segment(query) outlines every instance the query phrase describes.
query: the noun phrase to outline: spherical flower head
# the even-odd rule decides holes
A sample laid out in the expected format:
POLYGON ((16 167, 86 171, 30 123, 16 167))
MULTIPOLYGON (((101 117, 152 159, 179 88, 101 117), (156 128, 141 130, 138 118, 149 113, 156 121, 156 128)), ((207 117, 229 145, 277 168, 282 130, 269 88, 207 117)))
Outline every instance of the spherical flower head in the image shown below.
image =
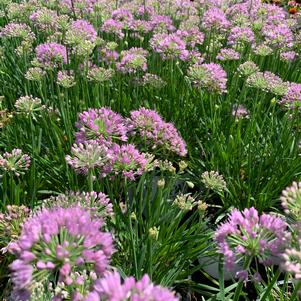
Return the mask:
POLYGON ((264 91, 269 92, 276 95, 283 95, 287 92, 288 88, 288 83, 282 81, 282 79, 278 76, 268 71, 264 71, 266 72, 256 72, 252 74, 248 77, 246 82, 248 86, 260 89, 264 91))
POLYGON ((231 24, 227 19, 225 14, 221 9, 217 8, 210 8, 204 13, 202 25, 206 30, 210 30, 214 29, 218 31, 223 32, 227 30, 230 26, 231 24))
POLYGON ((236 120, 245 119, 249 119, 250 117, 249 113, 246 108, 242 105, 237 105, 239 106, 234 106, 233 110, 232 111, 232 116, 235 117, 236 120))
POLYGON ((57 23, 58 16, 56 11, 48 9, 44 7, 42 7, 37 10, 31 14, 29 18, 33 25, 43 31, 47 31, 51 30, 52 31, 56 29, 57 29, 58 24, 57 23))
POLYGON ((170 16, 160 15, 152 15, 151 18, 150 22, 152 26, 154 32, 172 32, 175 30, 175 26, 173 25, 173 21, 171 17, 170 16))
POLYGON ((127 134, 129 127, 125 119, 119 114, 112 111, 111 109, 103 107, 99 109, 90 109, 79 114, 79 119, 76 125, 79 131, 76 134, 76 143, 82 143, 86 141, 94 140, 102 143, 109 144, 114 141, 122 141, 124 142, 128 140, 127 134))
POLYGON ((15 107, 17 109, 17 113, 26 115, 27 117, 31 117, 35 120, 36 120, 36 116, 43 110, 45 109, 45 106, 42 105, 42 103, 41 99, 32 97, 33 96, 23 96, 16 100, 15 107))
POLYGON ((263 27, 262 32, 265 38, 265 42, 272 47, 274 47, 278 49, 285 48, 291 48, 293 44, 294 36, 293 38, 293 33, 292 31, 286 23, 283 22, 279 24, 274 24, 268 23, 263 27))
POLYGON ((30 159, 29 155, 23 153, 21 149, 13 149, 10 153, 6 152, 2 155, 0 155, 0 169, 4 172, 9 172, 14 173, 17 177, 24 174, 25 173, 24 171, 28 170, 30 166, 30 159))
POLYGON ((121 173, 123 177, 127 178, 134 181, 137 176, 141 176, 146 170, 148 163, 147 157, 142 153, 137 150, 134 145, 130 144, 124 145, 121 146, 117 144, 113 144, 109 150, 110 156, 112 157, 108 171, 110 171, 113 175, 121 173))
POLYGON ((253 32, 250 28, 246 27, 233 27, 230 32, 228 39, 228 45, 235 45, 247 43, 253 43, 255 39, 255 36, 253 32))
POLYGON ((121 39, 124 37, 124 33, 122 31, 124 26, 123 23, 113 19, 107 19, 103 24, 101 28, 101 31, 109 34, 113 34, 117 36, 117 37, 121 39))
POLYGON ((66 40, 68 44, 75 45, 81 44, 85 42, 95 43, 97 39, 97 33, 93 26, 88 21, 84 20, 76 20, 71 23, 70 27, 66 33, 66 40))
POLYGON ((301 221, 301 182, 293 182, 292 185, 283 190, 280 199, 282 207, 284 208, 284 212, 295 221, 301 221))
POLYGON ((21 232, 22 227, 25 220, 29 217, 30 211, 27 207, 23 206, 12 205, 8 205, 4 214, 0 213, 0 253, 6 253, 10 244, 16 240, 17 240, 21 232))
POLYGON ((230 48, 225 48, 221 49, 216 58, 218 60, 224 61, 235 60, 239 60, 240 58, 240 53, 230 48))
POLYGON ((285 250, 282 256, 283 260, 281 266, 284 271, 289 273, 293 275, 294 279, 296 282, 300 282, 301 278, 301 251, 300 247, 301 243, 300 233, 301 233, 299 228, 299 234, 293 242, 292 246, 286 249, 285 250))
POLYGON ((280 55, 280 59, 283 61, 287 62, 291 62, 295 60, 297 56, 297 53, 294 51, 283 51, 285 52, 281 52, 280 55))
POLYGON ((180 156, 186 156, 187 152, 186 145, 184 141, 181 137, 176 129, 173 124, 165 122, 161 117, 156 111, 147 109, 142 107, 138 110, 131 112, 130 124, 132 125, 134 133, 140 135, 143 143, 144 141, 147 145, 151 145, 153 150, 156 148, 159 149, 163 149, 163 152, 167 151, 176 154, 180 156))
POLYGON ((26 24, 20 23, 16 23, 12 22, 10 23, 9 23, 2 28, 1 27, 0 36, 2 38, 18 38, 24 40, 33 41, 35 38, 35 36, 30 27, 26 24))
POLYGON ((132 20, 133 20, 133 16, 131 12, 129 10, 122 8, 120 8, 113 11, 112 12, 111 16, 113 20, 116 20, 125 24, 126 24, 132 20))
POLYGON ((233 270, 235 263, 238 264, 244 262, 249 257, 263 264, 268 265, 275 261, 275 259, 281 255, 285 248, 290 237, 289 233, 287 231, 287 225, 281 218, 268 214, 263 214, 260 216, 255 208, 249 208, 241 212, 236 209, 232 210, 226 222, 217 228, 214 238, 218 245, 219 252, 224 255, 227 270, 233 270))
POLYGON ((42 66, 49 67, 55 67, 62 64, 66 64, 67 62, 67 52, 66 47, 60 44, 52 42, 49 43, 41 44, 37 46, 35 51, 36 51, 37 60, 42 66))
MULTIPOLYGON (((144 275, 141 280, 137 281, 132 277, 126 277, 122 283, 120 275, 116 272, 108 272, 104 278, 97 280, 94 286, 94 290, 93 294, 99 298, 94 300, 119 301, 125 300, 134 301, 142 300, 147 301, 176 301, 180 300, 174 295, 174 293, 165 288, 151 283, 150 279, 148 275, 144 275)), ((86 299, 85 301, 93 300, 92 299, 86 299)))
POLYGON ((205 186, 208 189, 213 191, 217 193, 221 193, 227 190, 227 184, 222 175, 215 171, 209 171, 211 172, 205 171, 201 176, 201 181, 205 186))
POLYGON ((142 81, 144 86, 149 86, 155 89, 159 89, 163 88, 166 84, 166 83, 162 78, 155 74, 147 73, 143 76, 142 81))
POLYGON ((241 75, 245 77, 249 76, 254 73, 259 72, 259 67, 252 61, 247 61, 242 64, 238 66, 237 70, 239 73, 241 75))
POLYGON ((198 45, 202 45, 204 41, 205 36, 204 33, 200 32, 198 28, 199 27, 194 27, 184 30, 177 30, 176 34, 182 39, 183 39, 186 44, 187 45, 192 48, 194 48, 198 45))
POLYGON ((142 48, 131 48, 131 49, 124 51, 121 52, 121 59, 120 63, 117 63, 117 69, 123 73, 128 73, 145 72, 147 69, 147 58, 148 52, 142 48))
POLYGON ((295 83, 290 83, 289 86, 288 90, 283 97, 279 102, 282 105, 289 109, 294 109, 301 110, 301 84, 295 83))
POLYGON ((84 143, 74 144, 71 149, 71 155, 67 155, 65 158, 67 163, 78 173, 88 174, 91 170, 102 170, 108 163, 110 159, 110 155, 108 154, 108 150, 106 146, 99 144, 95 141, 89 141, 84 143))
POLYGON ((31 67, 33 68, 29 68, 25 75, 25 78, 31 81, 35 81, 40 82, 42 79, 46 74, 46 72, 42 69, 38 67, 31 67))
POLYGON ((72 192, 72 191, 65 194, 60 194, 56 197, 52 197, 44 201, 42 205, 45 208, 56 208, 54 207, 68 208, 74 206, 78 206, 85 209, 89 210, 91 214, 101 218, 111 218, 114 214, 113 210, 113 206, 110 200, 107 195, 101 192, 98 193, 93 191, 91 192, 72 192))
POLYGON ((226 92, 227 74, 220 65, 213 63, 208 64, 200 64, 202 65, 196 64, 191 66, 188 70, 188 76, 194 85, 199 88, 205 88, 212 92, 216 93, 221 94, 226 92))
POLYGON ((273 49, 267 45, 265 44, 260 44, 258 45, 254 47, 253 46, 253 50, 256 55, 263 56, 267 56, 272 54, 273 53, 273 49))
POLYGON ((195 205, 197 205, 197 204, 196 200, 188 193, 188 194, 179 193, 181 194, 178 194, 173 202, 173 205, 177 207, 181 210, 185 211, 192 210, 195 205))
POLYGON ((190 52, 186 49, 186 45, 184 41, 176 34, 155 34, 150 41, 151 46, 154 51, 160 54, 163 60, 174 59, 187 60, 189 53, 190 52))
POLYGON ((100 67, 95 66, 93 67, 89 68, 87 76, 89 80, 101 83, 108 81, 114 76, 115 72, 112 68, 107 69, 100 67))
POLYGON ((70 88, 76 84, 74 75, 72 75, 72 73, 65 70, 63 71, 59 71, 57 77, 57 84, 65 88, 70 88))
MULTIPOLYGON (((15 244, 13 249, 17 259, 11 265, 11 277, 15 290, 26 290, 30 295, 33 282, 41 282, 48 283, 53 280, 53 274, 58 276, 53 283, 55 287, 63 285, 68 288, 71 294, 76 292, 72 288, 77 284, 74 278, 74 273, 82 273, 86 270, 90 271, 98 276, 102 276, 108 266, 110 258, 113 253, 112 237, 111 234, 102 231, 103 221, 93 216, 87 211, 79 207, 73 207, 69 208, 64 208, 44 209, 26 221, 24 225, 19 239, 15 244)), ((59 294, 55 297, 60 298, 59 294)))

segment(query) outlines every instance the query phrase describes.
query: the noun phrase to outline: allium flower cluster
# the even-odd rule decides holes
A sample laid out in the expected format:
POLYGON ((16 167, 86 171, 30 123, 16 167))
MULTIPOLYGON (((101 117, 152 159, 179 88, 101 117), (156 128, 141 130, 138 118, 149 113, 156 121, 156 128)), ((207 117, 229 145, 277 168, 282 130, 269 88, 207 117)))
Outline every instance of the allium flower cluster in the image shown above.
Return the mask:
POLYGON ((295 83, 290 83, 289 86, 288 90, 280 101, 279 103, 290 109, 297 109, 301 110, 301 84, 295 83))
POLYGON ((94 291, 89 294, 86 301, 92 300, 97 301, 103 300, 104 301, 143 301, 162 301, 160 300, 169 301, 177 301, 179 300, 174 293, 170 291, 166 288, 152 284, 148 275, 144 275, 141 280, 137 281, 132 277, 125 278, 123 284, 120 276, 117 272, 111 272, 106 274, 104 278, 97 280, 94 286, 94 291))
POLYGON ((256 88, 272 93, 276 95, 284 95, 287 93, 288 89, 288 83, 284 82, 280 77, 268 71, 264 71, 266 72, 257 72, 252 74, 248 77, 246 82, 248 86, 256 88))
POLYGON ((35 81, 40 82, 42 79, 46 74, 46 72, 42 69, 38 67, 31 67, 33 68, 29 68, 25 75, 25 78, 31 81, 35 81))
POLYGON ((109 34, 113 34, 117 36, 117 37, 121 39, 124 37, 123 28, 124 27, 123 23, 113 19, 107 19, 103 24, 101 28, 102 31, 109 34))
POLYGON ((115 140, 120 141, 127 141, 128 138, 127 135, 129 128, 125 119, 119 114, 112 111, 110 108, 104 108, 97 109, 90 109, 79 114, 79 119, 76 125, 79 131, 76 134, 76 143, 82 143, 89 140, 95 140, 101 143, 110 143, 115 140))
POLYGON ((176 34, 155 34, 150 41, 150 45, 154 51, 160 54, 163 60, 174 59, 176 59, 187 60, 189 53, 187 49, 186 50, 186 45, 184 41, 176 34))
POLYGON ((147 69, 147 58, 148 52, 142 48, 131 48, 131 49, 124 51, 121 52, 121 60, 117 65, 117 69, 123 73, 134 73, 140 71, 145 72, 147 69))
MULTIPOLYGON (((218 245, 219 252, 224 255, 225 264, 227 269, 231 271, 234 268, 235 264, 241 264, 251 258, 265 265, 268 265, 274 262, 277 257, 281 256, 290 238, 290 234, 286 231, 287 225, 281 218, 268 214, 263 214, 260 216, 255 208, 248 209, 244 209, 242 212, 236 209, 232 210, 227 221, 224 224, 220 225, 216 231, 214 238, 218 245)), ((238 277, 240 277, 238 272, 238 277)))
POLYGON ((288 25, 284 23, 281 23, 276 25, 272 24, 268 24, 263 27, 262 32, 265 38, 266 43, 272 47, 281 48, 291 48, 293 44, 293 34, 291 30, 288 26, 288 25))
MULTIPOLYGON (((0 213, 0 253, 5 253, 7 250, 10 243, 18 239, 18 238, 21 233, 22 226, 24 221, 29 217, 30 211, 26 206, 7 205, 5 213, 0 213)), ((0 261, 1 263, 1 258, 0 261)))
POLYGON ((45 208, 53 208, 57 207, 66 208, 77 206, 81 207, 81 208, 89 210, 92 215, 103 218, 108 218, 113 216, 114 214, 113 210, 113 206, 110 200, 107 195, 101 192, 98 193, 93 191, 91 192, 69 192, 65 194, 59 194, 58 196, 52 197, 44 201, 42 205, 45 208))
POLYGON ((89 80, 94 81, 98 83, 102 83, 108 81, 114 76, 115 72, 112 68, 107 69, 100 67, 95 66, 90 68, 89 68, 87 76, 89 80))
MULTIPOLYGON (((108 266, 110 258, 113 252, 112 237, 110 233, 106 233, 101 230, 104 224, 102 220, 90 215, 89 212, 79 207, 72 207, 70 208, 64 208, 44 209, 26 221, 23 227, 22 232, 18 241, 10 245, 10 250, 16 255, 17 259, 10 265, 11 271, 11 278, 14 285, 15 294, 23 296, 26 292, 29 296, 24 300, 30 300, 31 289, 33 282, 41 282, 48 283, 54 280, 54 285, 59 287, 63 285, 70 298, 76 292, 72 287, 83 281, 81 274, 87 269, 98 276, 102 276, 108 266), (53 279, 53 275, 57 275, 57 279, 53 279), (78 273, 76 279, 74 273, 78 273)), ((55 300, 61 300, 63 296, 57 292, 55 300)))
POLYGON ((41 44, 36 47, 36 54, 38 62, 43 66, 48 67, 55 67, 62 64, 62 63, 66 64, 67 62, 67 51, 66 47, 60 44, 52 42, 49 43, 41 44))
POLYGON ((20 149, 13 149, 11 153, 7 152, 6 152, 2 155, 0 155, 0 170, 4 171, 5 172, 10 172, 14 173, 17 177, 25 173, 23 172, 27 170, 28 170, 30 166, 30 158, 27 154, 23 154, 22 150, 20 149))
POLYGON ((130 122, 133 128, 134 133, 140 135, 142 142, 146 142, 146 144, 152 146, 152 148, 163 148, 163 151, 168 151, 176 154, 180 156, 186 156, 187 152, 186 145, 184 141, 181 137, 172 123, 165 122, 157 112, 142 107, 138 110, 130 112, 131 117, 130 122))
POLYGON ((27 116, 27 117, 31 117, 35 120, 36 120, 36 116, 39 115, 40 112, 45 109, 45 107, 42 103, 41 99, 32 97, 33 96, 23 96, 16 100, 15 107, 17 109, 17 113, 23 114, 27 116))
POLYGON ((87 41, 93 43, 95 43, 97 38, 97 33, 93 26, 87 21, 85 20, 77 20, 72 22, 66 34, 66 40, 68 44, 75 45, 80 44, 87 41))
POLYGON ((226 92, 227 74, 220 65, 213 63, 208 64, 196 64, 191 66, 188 70, 188 76, 194 85, 200 88, 205 88, 211 91, 216 93, 221 94, 226 92))
POLYGON ((130 144, 123 145, 113 144, 109 150, 110 158, 111 156, 110 164, 106 170, 106 172, 111 174, 116 175, 121 173, 123 177, 124 177, 134 181, 137 176, 141 176, 148 167, 149 162, 147 157, 144 153, 140 153, 135 147, 134 145, 130 144))
POLYGON ((204 33, 200 32, 198 28, 197 27, 193 27, 185 30, 179 30, 175 33, 182 39, 183 39, 187 46, 194 48, 198 45, 199 45, 203 44, 205 36, 204 33))
POLYGON ((201 176, 201 181, 205 186, 206 188, 218 193, 220 193, 226 190, 227 188, 227 184, 222 175, 215 171, 209 171, 211 172, 205 171, 201 176))
POLYGON ((252 61, 247 61, 237 67, 237 70, 240 74, 241 75, 246 77, 249 76, 254 73, 259 72, 259 67, 252 61))
POLYGON ((235 106, 232 111, 232 116, 235 117, 236 120, 245 119, 249 119, 250 117, 248 110, 242 105, 237 105, 239 106, 235 106))
POLYGON ((197 205, 197 203, 195 199, 189 194, 185 194, 181 193, 179 194, 178 194, 173 202, 173 205, 181 209, 182 210, 192 210, 195 205, 197 205))
POLYGON ((151 18, 150 23, 152 26, 154 32, 158 33, 169 32, 173 32, 175 29, 175 27, 171 18, 172 17, 160 15, 152 15, 151 18))
POLYGON ((35 36, 31 29, 27 24, 19 23, 15 23, 11 22, 13 23, 9 23, 1 29, 0 33, 0 37, 5 38, 3 37, 10 38, 19 38, 24 40, 33 41, 35 38, 35 36))
POLYGON ((204 13, 202 25, 206 30, 215 30, 224 32, 225 31, 229 28, 231 24, 227 19, 225 14, 221 9, 217 8, 210 8, 204 13))
POLYGON ((166 83, 162 78, 155 74, 147 73, 143 76, 142 80, 143 84, 143 85, 152 87, 153 88, 158 89, 163 88, 166 84, 166 83))
POLYGON ((76 84, 74 75, 72 75, 72 72, 69 72, 65 70, 63 71, 59 71, 57 77, 57 84, 65 88, 69 88, 75 85, 76 84))
POLYGON ((29 19, 31 20, 34 26, 44 31, 49 30, 53 31, 53 30, 57 29, 58 23, 57 24, 58 18, 57 12, 43 7, 39 9, 30 15, 29 19))
POLYGON ((282 61, 291 62, 295 60, 297 56, 297 53, 294 51, 286 51, 281 53, 280 54, 280 58, 282 61))
POLYGON ((284 209, 284 212, 289 216, 295 221, 301 221, 301 182, 293 182, 291 186, 283 190, 280 198, 281 204, 284 209))
POLYGON ((88 174, 89 171, 94 170, 98 170, 102 171, 107 165, 110 159, 110 154, 109 156, 107 147, 102 144, 99 144, 95 141, 89 141, 73 145, 71 149, 71 155, 67 155, 65 158, 67 163, 78 173, 88 174))
POLYGON ((216 58, 218 60, 224 61, 235 60, 239 60, 240 58, 240 53, 234 50, 235 49, 228 48, 225 48, 221 49, 216 58))
POLYGON ((255 39, 255 36, 253 32, 250 28, 246 27, 233 27, 230 32, 228 39, 228 45, 235 45, 243 43, 253 43, 255 39))

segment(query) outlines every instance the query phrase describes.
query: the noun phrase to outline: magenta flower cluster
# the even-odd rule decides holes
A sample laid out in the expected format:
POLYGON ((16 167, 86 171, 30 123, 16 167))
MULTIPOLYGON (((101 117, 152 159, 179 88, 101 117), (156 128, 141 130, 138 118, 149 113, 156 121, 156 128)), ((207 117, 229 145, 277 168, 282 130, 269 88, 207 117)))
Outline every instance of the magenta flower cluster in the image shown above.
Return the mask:
POLYGON ((280 257, 286 246, 290 237, 287 231, 287 225, 281 218, 268 214, 263 214, 260 216, 255 208, 251 208, 249 209, 245 209, 242 212, 236 209, 232 210, 226 222, 219 226, 215 233, 214 239, 217 243, 219 253, 224 254, 225 265, 228 270, 232 270, 235 268, 235 264, 242 264, 246 261, 248 257, 258 261, 260 263, 267 265, 271 264, 279 257, 280 257))
MULTIPOLYGON (((65 208, 45 209, 28 219, 25 223, 21 234, 18 241, 10 244, 10 250, 15 254, 17 258, 10 266, 12 272, 11 276, 16 295, 24 296, 25 291, 30 298, 32 282, 37 281, 42 274, 49 281, 53 274, 57 273, 58 277, 56 285, 63 283, 67 287, 80 280, 72 278, 73 274, 77 271, 78 279, 85 268, 99 276, 102 276, 108 266, 110 258, 113 253, 112 237, 110 233, 102 232, 101 229, 104 224, 102 220, 91 216, 89 212, 79 207, 73 207, 69 208, 65 208)), ((61 295, 57 295, 58 301, 61 295)))
POLYGON ((94 290, 87 297, 84 301, 126 301, 124 300, 133 301, 177 301, 179 300, 174 293, 167 289, 152 283, 148 275, 144 275, 141 280, 137 281, 132 277, 126 277, 122 283, 120 275, 116 272, 108 272, 104 278, 97 280, 94 286, 94 290))
POLYGON ((135 134, 140 136, 143 142, 145 142, 150 145, 154 148, 162 148, 163 152, 168 151, 172 152, 180 156, 186 156, 187 152, 186 145, 184 141, 181 137, 172 123, 165 122, 157 112, 144 108, 140 108, 139 110, 133 111, 131 113, 130 123, 132 126, 135 134))
POLYGON ((54 42, 50 42, 50 43, 41 44, 36 47, 36 54, 38 62, 43 66, 48 67, 54 67, 62 64, 62 63, 66 64, 67 62, 67 52, 66 47, 60 44, 54 42))

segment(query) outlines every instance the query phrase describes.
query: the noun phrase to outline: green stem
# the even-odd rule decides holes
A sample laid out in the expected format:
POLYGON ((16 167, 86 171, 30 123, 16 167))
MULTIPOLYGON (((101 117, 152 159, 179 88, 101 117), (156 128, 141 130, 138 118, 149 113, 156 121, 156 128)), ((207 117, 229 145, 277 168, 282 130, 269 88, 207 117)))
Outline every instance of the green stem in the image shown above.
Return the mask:
POLYGON ((279 277, 281 273, 281 272, 280 268, 278 268, 272 279, 267 288, 264 294, 261 298, 260 301, 262 301, 266 299, 270 294, 270 292, 272 289, 275 283, 279 277))

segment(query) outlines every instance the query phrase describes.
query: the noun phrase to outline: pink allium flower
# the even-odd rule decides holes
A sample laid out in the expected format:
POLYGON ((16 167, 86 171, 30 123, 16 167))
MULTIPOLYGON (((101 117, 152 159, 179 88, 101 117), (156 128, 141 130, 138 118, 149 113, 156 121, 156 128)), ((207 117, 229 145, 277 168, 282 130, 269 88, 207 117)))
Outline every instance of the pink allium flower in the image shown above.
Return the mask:
POLYGON ((206 30, 210 30, 214 29, 220 31, 225 31, 229 28, 231 24, 227 19, 225 14, 221 9, 217 8, 210 8, 204 13, 202 25, 206 30))
POLYGON ((145 72, 147 69, 147 59, 148 51, 147 51, 142 48, 131 48, 131 49, 124 51, 121 52, 121 59, 120 63, 117 63, 117 69, 123 73, 135 73, 139 71, 145 72))
POLYGON ((197 27, 193 27, 185 30, 177 30, 176 34, 182 39, 183 39, 188 46, 194 48, 198 45, 201 45, 204 41, 205 36, 204 33, 200 32, 198 28, 197 27))
POLYGON ((87 21, 85 20, 77 20, 72 22, 70 27, 68 31, 70 35, 71 32, 74 35, 78 41, 88 41, 92 43, 93 43, 96 41, 97 37, 97 33, 93 26, 87 21))
POLYGON ((60 44, 52 42, 49 43, 41 44, 36 47, 36 54, 38 62, 43 65, 47 67, 53 67, 63 63, 66 64, 67 62, 67 52, 66 47, 60 44))
POLYGON ((188 76, 195 85, 200 88, 204 87, 213 92, 221 94, 226 92, 227 74, 220 65, 213 63, 208 64, 196 64, 190 67, 188 71, 188 76))
POLYGON ((105 173, 117 174, 121 173, 123 177, 127 178, 134 181, 137 176, 141 176, 146 169, 148 164, 148 160, 145 154, 141 153, 136 149, 134 145, 130 144, 124 145, 121 146, 117 144, 113 144, 109 150, 109 154, 111 158, 110 163, 107 170, 105 170, 105 173))
POLYGON ((67 155, 65 158, 67 163, 78 173, 82 173, 87 174, 91 170, 98 170, 102 171, 107 165, 111 157, 109 156, 107 147, 102 144, 98 144, 97 142, 92 140, 93 141, 89 141, 82 143, 74 144, 71 149, 71 155, 67 155))
POLYGON ((262 30, 262 34, 264 35, 266 43, 271 46, 278 48, 283 48, 288 47, 286 48, 291 48, 293 44, 293 34, 292 30, 288 27, 288 25, 284 23, 281 23, 276 25, 272 24, 268 24, 264 26, 262 30))
POLYGON ((293 182, 292 185, 283 190, 280 198, 281 204, 283 208, 285 213, 291 217, 294 221, 299 221, 301 218, 301 182, 293 182))
POLYGON ((75 134, 77 143, 82 143, 91 140, 95 140, 101 143, 110 143, 115 140, 120 141, 127 141, 127 133, 129 129, 125 119, 119 114, 112 111, 111 109, 103 107, 99 109, 90 109, 79 114, 79 119, 76 125, 79 131, 75 134))
POLYGON ((295 60, 297 56, 297 53, 294 51, 284 51, 286 52, 281 52, 280 55, 281 60, 289 62, 291 62, 295 60))
POLYGON ((21 23, 17 23, 11 22, 4 26, 0 31, 0 37, 5 38, 3 37, 14 38, 19 38, 29 40, 34 40, 35 38, 35 36, 30 27, 26 24, 21 23))
POLYGON ((43 7, 31 14, 29 18, 36 27, 44 31, 47 30, 53 30, 57 29, 58 25, 58 16, 57 12, 43 7))
POLYGON ((281 255, 285 248, 290 237, 289 233, 287 231, 287 225, 282 219, 269 214, 263 214, 260 216, 255 208, 250 208, 241 212, 236 209, 232 210, 227 221, 224 224, 220 225, 216 231, 214 238, 218 245, 219 252, 224 255, 225 264, 228 270, 232 270, 235 264, 243 263, 249 256, 266 265, 271 264, 275 259, 281 255))
POLYGON ((168 16, 156 15, 152 15, 151 18, 150 22, 152 26, 154 31, 162 29, 161 30, 173 31, 175 30, 175 26, 173 24, 172 18, 168 16))
POLYGON ((24 171, 28 170, 30 166, 30 162, 31 162, 29 155, 25 154, 23 154, 21 149, 13 149, 10 153, 6 152, 2 155, 0 155, 0 170, 4 171, 5 172, 11 172, 15 174, 17 176, 24 174, 24 171))
MULTIPOLYGON (((82 274, 85 269, 99 276, 103 275, 109 263, 110 258, 113 253, 112 237, 110 233, 106 233, 101 230, 104 224, 102 220, 91 216, 89 212, 79 207, 72 207, 66 208, 44 209, 26 221, 23 227, 22 232, 17 242, 11 244, 10 248, 17 258, 10 266, 12 272, 11 277, 14 287, 15 292, 21 292, 27 291, 30 297, 33 282, 39 280, 47 283, 53 280, 53 275, 59 275, 53 286, 59 286, 63 284, 71 289, 73 285, 76 286, 77 278, 82 274), (79 276, 74 278, 75 273, 79 276)), ((55 297, 59 298, 60 294, 55 297)))
POLYGON ((237 120, 242 119, 248 119, 250 118, 249 113, 245 107, 241 105, 237 106, 235 106, 232 111, 232 116, 236 118, 237 120))
POLYGON ((101 28, 102 31, 109 34, 114 34, 120 38, 121 40, 124 36, 124 34, 122 31, 124 27, 123 23, 119 21, 112 19, 107 19, 103 24, 101 28))
POLYGON ((110 301, 121 301, 125 300, 134 301, 163 301, 176 301, 180 300, 173 293, 166 288, 152 284, 148 275, 144 275, 141 280, 137 281, 132 277, 127 277, 122 283, 120 275, 116 272, 111 272, 106 274, 104 278, 97 280, 94 286, 94 292, 92 292, 90 296, 94 295, 93 299, 87 297, 86 301, 99 300, 110 301))
POLYGON ((164 60, 172 59, 176 59, 187 60, 189 53, 187 49, 186 50, 186 45, 184 41, 176 34, 155 34, 150 41, 150 45, 155 52, 159 53, 164 60))
POLYGON ((113 210, 113 206, 110 200, 107 195, 101 192, 71 192, 73 191, 63 194, 59 194, 58 196, 52 197, 46 200, 42 204, 44 208, 57 208, 59 207, 64 208, 68 208, 76 206, 89 210, 91 214, 101 218, 105 218, 112 217, 114 214, 113 210))
POLYGON ((234 50, 235 49, 228 48, 225 48, 221 49, 216 58, 218 60, 224 61, 233 60, 239 60, 240 58, 240 53, 234 50))
POLYGON ((133 16, 131 12, 128 10, 123 8, 119 8, 115 10, 114 10, 111 15, 112 19, 123 23, 126 25, 129 22, 133 20, 133 16))
POLYGON ((301 84, 297 83, 290 83, 289 87, 287 92, 280 101, 279 103, 290 109, 297 109, 301 110, 301 84))
POLYGON ((140 108, 139 110, 130 112, 131 118, 130 123, 132 124, 134 132, 142 137, 142 142, 145 142, 154 148, 162 148, 166 151, 172 152, 180 156, 186 156, 187 152, 186 145, 184 141, 179 134, 173 124, 165 122, 157 112, 144 108, 140 108))
POLYGON ((255 40, 255 36, 253 32, 250 28, 244 27, 240 27, 236 26, 238 27, 233 27, 230 32, 228 39, 228 45, 236 45, 242 43, 253 43, 255 40))

